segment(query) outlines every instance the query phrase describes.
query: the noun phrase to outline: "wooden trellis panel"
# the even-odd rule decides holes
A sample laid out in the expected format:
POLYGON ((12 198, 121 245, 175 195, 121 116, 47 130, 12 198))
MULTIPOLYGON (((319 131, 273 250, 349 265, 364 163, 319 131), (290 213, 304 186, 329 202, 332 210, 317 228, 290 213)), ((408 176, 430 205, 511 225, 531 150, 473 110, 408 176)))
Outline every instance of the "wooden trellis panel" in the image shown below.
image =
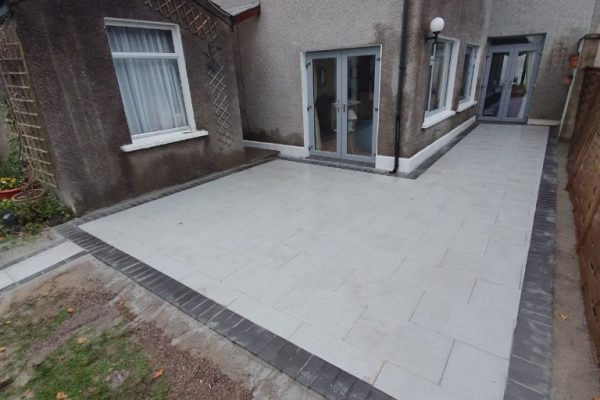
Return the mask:
POLYGON ((20 139, 21 151, 23 158, 27 164, 34 179, 44 182, 52 186, 56 185, 51 159, 49 154, 44 132, 40 121, 39 112, 33 91, 23 49, 17 35, 14 20, 9 20, 0 25, 0 70, 2 90, 8 103, 10 116, 14 123, 15 129, 20 139))
POLYGON ((218 35, 217 21, 211 15, 185 0, 145 0, 145 4, 154 10, 159 12, 164 16, 177 22, 180 26, 193 32, 193 33, 210 42, 216 39, 218 35))
POLYGON ((145 4, 162 15, 176 22, 183 28, 189 30, 203 39, 208 43, 208 69, 209 85, 212 97, 213 112, 217 119, 218 134, 217 139, 221 150, 229 149, 233 145, 231 115, 231 102, 226 90, 224 67, 216 58, 216 53, 221 49, 210 45, 218 38, 218 21, 200 7, 185 0, 144 0, 145 4))

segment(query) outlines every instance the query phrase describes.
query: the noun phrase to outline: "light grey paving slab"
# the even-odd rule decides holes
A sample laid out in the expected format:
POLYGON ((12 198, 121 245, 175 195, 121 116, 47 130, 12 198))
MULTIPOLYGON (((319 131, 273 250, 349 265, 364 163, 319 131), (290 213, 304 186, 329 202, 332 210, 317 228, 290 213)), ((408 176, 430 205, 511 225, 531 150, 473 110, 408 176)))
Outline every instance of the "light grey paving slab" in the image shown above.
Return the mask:
MULTIPOLYGON (((499 358, 506 357, 514 328, 514 309, 521 283, 547 137, 547 129, 518 126, 479 125, 417 180, 411 180, 280 160, 265 164, 81 225, 83 229, 178 280, 348 372, 374 383, 379 375, 380 388, 401 398, 467 399, 472 392, 449 377, 445 386, 438 386, 452 348, 463 342, 499 358), (493 296, 504 299, 496 304, 490 300, 493 296)), ((477 357, 459 347, 449 361, 477 357)), ((473 374, 476 380, 486 376, 473 374)))
POLYGON ((16 282, 4 271, 0 271, 0 289, 4 288, 11 285, 16 282))
POLYGON ((20 281, 45 269, 82 251, 82 248, 71 242, 65 242, 11 266, 3 271, 7 275, 15 282, 20 281))
POLYGON ((296 318, 277 309, 272 306, 262 302, 247 295, 242 295, 229 305, 229 309, 239 314, 244 316, 260 326, 269 326, 269 330, 285 339, 289 339, 300 327, 304 323, 300 319, 296 318))
POLYGON ((503 359, 459 342, 457 342, 452 350, 441 385, 445 389, 450 392, 460 394, 460 400, 501 400, 503 397, 506 383, 508 367, 508 360, 503 359))
POLYGON ((345 371, 369 383, 373 383, 381 370, 384 360, 372 354, 365 349, 353 345, 343 340, 341 340, 309 324, 303 324, 294 334, 290 340, 297 345, 311 353, 315 354, 345 371))
POLYGON ((509 359, 515 323, 513 319, 465 304, 449 302, 446 298, 427 293, 421 301, 411 321, 420 326, 442 334, 448 338, 458 340, 506 359, 509 359))
POLYGON ((473 275, 473 276, 518 289, 521 282, 521 276, 524 264, 496 257, 490 257, 480 256, 473 254, 450 248, 442 261, 441 266, 450 269, 473 275))
POLYGON ((315 286, 311 281, 302 281, 294 289, 280 299, 276 304, 278 308, 314 326, 339 338, 343 338, 354 325, 357 320, 367 307, 364 303, 361 298, 345 292, 337 292, 315 286))
POLYGON ((433 330, 419 326, 407 321, 393 317, 386 312, 374 309, 368 309, 359 319, 346 337, 346 341, 360 348, 368 349, 372 354, 396 364, 421 377, 432 382, 437 382, 441 378, 452 344, 452 339, 433 330))
POLYGON ((183 284, 213 300, 223 305, 228 305, 241 296, 242 293, 200 272, 196 271, 179 280, 183 283, 183 284))
POLYGON ((489 312, 495 314, 501 315, 511 319, 516 320, 519 306, 521 292, 517 289, 479 279, 478 279, 474 287, 472 295, 469 302, 472 306, 489 312))
POLYGON ((399 400, 461 400, 462 398, 452 391, 446 389, 437 384, 425 380, 420 377, 390 363, 386 361, 374 385, 377 388, 393 396, 399 400))
POLYGON ((410 259, 406 259, 398 268, 390 279, 395 282, 401 282, 413 287, 419 288, 429 293, 434 293, 451 301, 466 304, 470 297, 477 278, 459 271, 442 268, 436 265, 425 263, 410 259))

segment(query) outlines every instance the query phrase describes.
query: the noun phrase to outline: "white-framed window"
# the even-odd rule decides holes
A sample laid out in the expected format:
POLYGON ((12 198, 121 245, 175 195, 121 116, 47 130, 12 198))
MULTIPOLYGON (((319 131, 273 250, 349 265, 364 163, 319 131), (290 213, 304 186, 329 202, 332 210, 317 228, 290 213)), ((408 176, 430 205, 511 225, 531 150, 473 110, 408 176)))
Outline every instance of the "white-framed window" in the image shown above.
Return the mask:
POLYGON ((423 124, 424 129, 454 114, 451 109, 452 105, 452 100, 456 71, 458 41, 444 38, 439 38, 437 42, 432 49, 429 68, 429 82, 425 116, 425 120, 423 124))
POLYGON ((172 134, 196 131, 179 27, 175 24, 115 19, 105 18, 105 25, 129 129, 133 140, 164 134, 172 134))
POLYGON ((464 61, 462 73, 462 81, 459 94, 459 109, 463 106, 468 106, 475 103, 475 96, 479 58, 479 46, 467 45, 465 51, 464 61))

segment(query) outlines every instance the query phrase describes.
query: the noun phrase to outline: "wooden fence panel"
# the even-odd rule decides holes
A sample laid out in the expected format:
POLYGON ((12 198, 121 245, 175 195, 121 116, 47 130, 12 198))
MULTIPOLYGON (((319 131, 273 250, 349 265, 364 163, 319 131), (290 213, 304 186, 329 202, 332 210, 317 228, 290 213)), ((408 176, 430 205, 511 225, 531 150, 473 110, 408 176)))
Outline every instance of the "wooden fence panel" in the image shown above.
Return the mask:
POLYGON ((600 350, 600 68, 587 68, 585 72, 584 85, 582 91, 576 124, 568 161, 569 183, 567 187, 573 204, 574 216, 578 235, 577 250, 580 265, 581 283, 586 317, 590 334, 596 345, 596 349, 600 350))

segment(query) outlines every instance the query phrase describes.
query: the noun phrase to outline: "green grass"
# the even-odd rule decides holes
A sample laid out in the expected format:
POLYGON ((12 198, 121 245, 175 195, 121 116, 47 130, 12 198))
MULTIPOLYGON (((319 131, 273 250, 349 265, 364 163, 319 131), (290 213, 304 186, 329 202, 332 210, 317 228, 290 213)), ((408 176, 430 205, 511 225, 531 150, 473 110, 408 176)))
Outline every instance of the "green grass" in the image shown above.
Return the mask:
POLYGON ((51 353, 36 366, 32 366, 28 358, 33 347, 52 337, 58 328, 70 317, 64 306, 64 296, 58 295, 38 299, 38 303, 31 301, 23 303, 9 314, 0 317, 0 345, 9 349, 4 357, 0 357, 0 375, 29 377, 21 386, 11 385, 0 390, 0 399, 17 399, 28 390, 32 391, 35 399, 55 399, 58 392, 65 392, 70 400, 79 399, 150 399, 157 400, 167 398, 169 387, 166 375, 154 380, 152 372, 160 367, 154 366, 136 339, 135 333, 123 323, 100 331, 88 327, 72 333, 70 338, 51 353), (40 318, 36 313, 40 306, 39 302, 44 302, 56 311, 40 318), (110 377, 119 374, 125 378, 118 384, 111 384, 110 377), (83 344, 77 341, 82 335, 87 339, 83 344))
POLYGON ((82 344, 78 343, 77 338, 72 338, 48 357, 34 369, 34 374, 25 389, 31 389, 37 398, 55 398, 57 392, 65 392, 70 399, 90 398, 97 399, 165 399, 168 393, 168 384, 164 376, 155 380, 152 376, 153 367, 140 345, 132 340, 131 332, 121 326, 103 332, 103 334, 82 344), (114 373, 121 373, 126 379, 116 387, 111 387, 107 378, 114 373))

